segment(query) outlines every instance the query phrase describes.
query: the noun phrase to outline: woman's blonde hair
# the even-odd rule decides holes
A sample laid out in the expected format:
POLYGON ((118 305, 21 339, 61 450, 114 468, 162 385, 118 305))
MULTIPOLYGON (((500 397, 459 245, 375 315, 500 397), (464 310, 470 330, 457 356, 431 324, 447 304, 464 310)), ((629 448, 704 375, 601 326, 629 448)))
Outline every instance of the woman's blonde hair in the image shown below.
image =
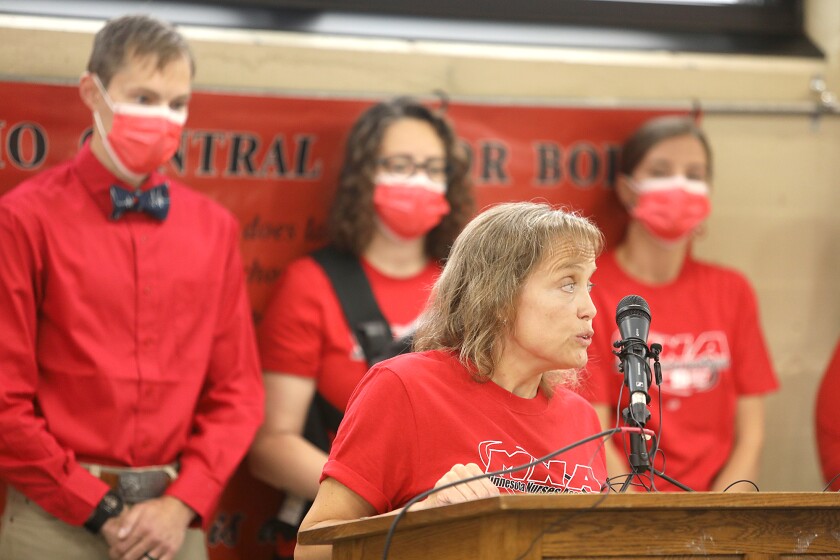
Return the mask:
POLYGON ((547 203, 517 202, 496 205, 480 214, 470 222, 456 240, 440 277, 434 286, 429 306, 420 321, 414 343, 414 350, 448 349, 457 352, 461 360, 479 381, 492 378, 499 354, 503 335, 514 324, 518 296, 528 276, 547 255, 568 254, 570 259, 595 258, 603 248, 603 235, 591 221, 575 213, 553 208, 547 203))

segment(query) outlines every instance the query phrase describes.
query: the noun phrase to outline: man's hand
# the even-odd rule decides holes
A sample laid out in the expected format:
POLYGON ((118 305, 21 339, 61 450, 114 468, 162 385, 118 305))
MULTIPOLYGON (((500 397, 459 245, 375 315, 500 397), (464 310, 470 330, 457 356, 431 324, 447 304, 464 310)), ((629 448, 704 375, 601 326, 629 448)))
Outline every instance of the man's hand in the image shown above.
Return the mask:
POLYGON ((130 507, 119 516, 108 520, 102 528, 103 535, 110 546, 109 555, 112 560, 149 560, 149 556, 155 560, 172 560, 182 546, 187 528, 195 516, 194 511, 176 498, 169 496, 163 496, 130 507))
POLYGON ((108 544, 109 548, 113 548, 119 541, 117 534, 122 522, 127 514, 129 508, 125 506, 119 516, 107 519, 100 529, 100 533, 104 538, 108 544))
MULTIPOLYGON (((486 477, 463 484, 459 484, 433 494, 423 501, 417 504, 419 509, 457 503, 489 497, 498 496, 500 493, 498 488, 486 477)), ((465 465, 457 464, 435 483, 435 488, 460 480, 483 474, 485 473, 479 466, 473 463, 465 465)))

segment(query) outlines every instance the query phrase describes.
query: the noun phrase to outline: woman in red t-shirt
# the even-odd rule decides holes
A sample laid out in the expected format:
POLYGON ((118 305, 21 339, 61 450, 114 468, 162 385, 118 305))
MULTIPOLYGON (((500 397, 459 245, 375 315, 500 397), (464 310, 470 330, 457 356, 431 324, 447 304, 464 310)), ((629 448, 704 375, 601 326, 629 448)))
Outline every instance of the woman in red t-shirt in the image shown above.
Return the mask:
MULTIPOLYGON (((614 249, 599 258, 593 297, 599 310, 588 370, 591 376, 582 393, 594 403, 604 428, 625 422, 615 413, 626 406, 628 392, 618 371, 613 342, 620 339, 613 312, 623 297, 632 294, 643 297, 650 307, 651 322, 648 342, 661 344, 662 385, 651 387, 649 428, 660 433, 659 451, 655 456, 655 468, 696 491, 721 491, 738 480, 756 481, 764 435, 765 395, 778 387, 761 329, 755 296, 747 279, 732 269, 693 259, 691 244, 711 211, 710 190, 713 157, 704 132, 689 118, 672 116, 649 120, 624 143, 615 191, 630 218, 624 239, 614 249)), ((608 466, 612 478, 630 472, 625 443, 618 439, 607 449, 608 466)), ((643 484, 659 490, 676 490, 677 486, 646 473, 643 484)), ((741 483, 732 490, 753 490, 753 485, 741 483)))
MULTIPOLYGON (((474 211, 466 157, 448 120, 439 112, 409 98, 400 98, 372 106, 359 117, 347 139, 345 159, 329 218, 328 232, 331 249, 357 259, 371 288, 376 303, 395 338, 408 333, 425 304, 448 249, 474 211)), ((288 493, 279 515, 286 533, 278 543, 278 558, 291 558, 297 525, 316 493, 329 446, 351 393, 368 368, 372 356, 365 356, 359 341, 347 323, 341 305, 323 268, 309 255, 290 264, 279 281, 259 329, 259 342, 266 394, 265 423, 257 435, 250 454, 250 471, 259 479, 288 493), (313 403, 324 433, 303 433, 313 403)))

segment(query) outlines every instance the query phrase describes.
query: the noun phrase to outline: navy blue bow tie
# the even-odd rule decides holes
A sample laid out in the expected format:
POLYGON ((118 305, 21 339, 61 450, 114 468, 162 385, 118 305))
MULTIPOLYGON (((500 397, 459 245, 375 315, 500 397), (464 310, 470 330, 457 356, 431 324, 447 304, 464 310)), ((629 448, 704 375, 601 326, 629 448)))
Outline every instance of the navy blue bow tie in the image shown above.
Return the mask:
POLYGON ((114 185, 110 186, 110 193, 113 209, 111 215, 111 220, 119 220, 126 211, 144 212, 161 221, 165 219, 169 210, 170 202, 168 185, 164 183, 145 191, 137 191, 133 192, 114 185))

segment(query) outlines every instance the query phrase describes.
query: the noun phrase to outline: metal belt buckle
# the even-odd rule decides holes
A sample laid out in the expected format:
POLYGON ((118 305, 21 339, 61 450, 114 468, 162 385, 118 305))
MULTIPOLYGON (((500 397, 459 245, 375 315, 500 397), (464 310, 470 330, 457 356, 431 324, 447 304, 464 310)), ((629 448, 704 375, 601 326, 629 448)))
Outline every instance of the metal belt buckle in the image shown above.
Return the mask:
POLYGON ((126 503, 138 503, 147 500, 156 498, 162 496, 171 481, 169 474, 162 470, 156 470, 152 471, 125 471, 120 473, 117 491, 126 503))

